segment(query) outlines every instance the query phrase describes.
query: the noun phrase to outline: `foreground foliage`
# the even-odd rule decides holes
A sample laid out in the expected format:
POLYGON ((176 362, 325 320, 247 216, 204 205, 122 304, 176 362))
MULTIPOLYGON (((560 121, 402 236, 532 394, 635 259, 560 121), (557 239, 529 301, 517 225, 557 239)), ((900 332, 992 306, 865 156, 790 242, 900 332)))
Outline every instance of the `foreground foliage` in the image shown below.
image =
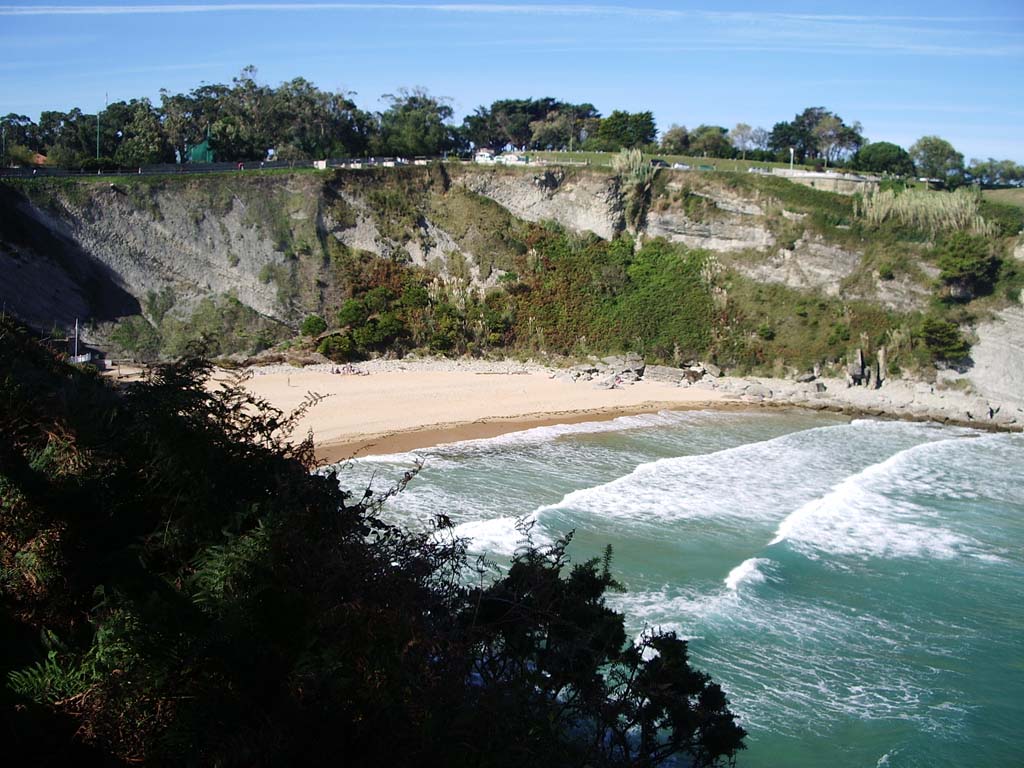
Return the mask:
POLYGON ((89 373, 60 363, 10 320, 0 320, 0 668, 0 721, 8 759, 31 753, 35 765, 327 765, 353 758, 369 765, 656 765, 672 754, 685 754, 695 766, 732 760, 744 738, 719 687, 688 664, 686 643, 670 633, 646 633, 638 646, 626 642, 622 616, 607 608, 603 595, 616 586, 605 559, 569 566, 565 540, 545 549, 525 544, 500 579, 470 557, 442 514, 422 533, 395 528, 380 516, 388 493, 354 496, 340 490, 335 474, 309 474, 314 462, 311 441, 288 442, 295 419, 244 393, 237 380, 211 388, 208 363, 193 360, 158 368, 149 380, 118 394, 89 373))

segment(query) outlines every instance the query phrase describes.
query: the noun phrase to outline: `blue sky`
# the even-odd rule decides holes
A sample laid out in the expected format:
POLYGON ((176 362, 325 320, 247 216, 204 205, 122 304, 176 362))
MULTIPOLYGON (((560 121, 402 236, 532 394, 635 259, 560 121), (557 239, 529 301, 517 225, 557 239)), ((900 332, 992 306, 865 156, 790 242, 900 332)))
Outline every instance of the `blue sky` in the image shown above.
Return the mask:
POLYGON ((94 110, 104 102, 146 95, 156 102, 160 87, 183 92, 203 82, 227 82, 247 64, 256 65, 260 80, 274 85, 300 75, 325 88, 352 91, 361 107, 379 109, 379 96, 402 87, 423 86, 436 95, 449 97, 458 117, 498 98, 549 96, 594 104, 606 114, 616 108, 653 111, 661 130, 673 123, 770 126, 810 106, 825 106, 849 122, 860 120, 869 139, 894 141, 906 147, 922 135, 935 133, 951 141, 967 157, 1024 158, 1024 4, 1021 0, 964 2, 754 2, 744 1, 576 3, 289 2, 83 2, 79 0, 7 3, 0 0, 0 114, 23 113, 36 119, 43 108, 94 110))

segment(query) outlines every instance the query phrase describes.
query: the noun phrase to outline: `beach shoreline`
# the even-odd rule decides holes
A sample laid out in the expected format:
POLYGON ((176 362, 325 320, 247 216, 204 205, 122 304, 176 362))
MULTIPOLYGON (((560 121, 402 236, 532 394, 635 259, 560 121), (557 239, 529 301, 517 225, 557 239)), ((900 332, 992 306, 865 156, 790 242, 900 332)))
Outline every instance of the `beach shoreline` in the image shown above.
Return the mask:
POLYGON ((608 421, 618 418, 652 413, 707 410, 724 411, 748 410, 758 407, 737 401, 718 400, 705 403, 698 402, 681 404, 675 402, 653 401, 630 407, 616 407, 530 414, 506 418, 500 417, 486 418, 471 422, 457 422, 426 425, 405 430, 360 436, 316 444, 316 454, 319 460, 327 464, 333 464, 360 457, 413 452, 451 443, 492 438, 535 428, 558 425, 608 421))
POLYGON ((322 364, 300 368, 284 365, 254 367, 244 371, 244 387, 288 414, 312 394, 324 397, 299 420, 294 439, 312 432, 318 460, 330 464, 364 456, 423 450, 439 444, 486 438, 541 426, 606 420, 643 413, 678 410, 742 410, 769 407, 800 408, 846 415, 934 422, 992 430, 1019 431, 1024 421, 1021 403, 994 403, 974 393, 913 381, 888 381, 880 388, 848 387, 842 379, 822 378, 810 383, 759 377, 707 377, 685 386, 639 378, 605 386, 569 376, 567 370, 532 363, 429 358, 369 361, 343 366, 322 364))
MULTIPOLYGON (((242 382, 248 391, 288 414, 312 395, 323 398, 299 419, 293 438, 312 432, 318 459, 331 463, 361 456, 421 449, 442 443, 485 438, 545 425, 612 419, 616 417, 663 410, 711 408, 735 401, 730 395, 709 390, 685 389, 647 380, 604 389, 564 380, 558 370, 530 364, 428 359, 416 361, 372 361, 354 366, 313 366, 302 369, 282 365, 248 369, 242 382)), ((213 383, 223 379, 226 374, 215 375, 213 383)))

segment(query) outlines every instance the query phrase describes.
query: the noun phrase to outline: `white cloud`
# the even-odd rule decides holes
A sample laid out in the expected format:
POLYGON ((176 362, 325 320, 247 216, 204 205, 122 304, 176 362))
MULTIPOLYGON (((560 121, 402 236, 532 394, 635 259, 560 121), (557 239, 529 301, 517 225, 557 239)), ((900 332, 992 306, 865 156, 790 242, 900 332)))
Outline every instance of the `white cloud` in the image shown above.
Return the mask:
POLYGON ((877 16, 838 14, 809 14, 766 12, 682 10, 594 4, 537 4, 439 3, 280 2, 260 3, 231 2, 225 3, 183 4, 168 3, 103 5, 38 5, 30 6, 0 5, 0 15, 15 16, 179 14, 249 12, 342 11, 420 11, 459 14, 568 16, 573 15, 602 16, 632 16, 650 18, 700 18, 709 20, 762 22, 771 20, 787 22, 825 22, 846 24, 923 22, 944 24, 983 23, 999 21, 1022 21, 1024 17, 936 16, 877 16))
MULTIPOLYGON (((662 31, 674 33, 674 39, 659 46, 649 38, 644 44, 647 50, 784 52, 803 53, 889 53, 924 56, 1024 57, 1024 35, 1013 32, 1015 24, 996 24, 997 34, 992 34, 993 24, 1015 20, 990 17, 924 16, 873 16, 842 14, 809 14, 749 11, 716 11, 665 9, 584 3, 525 4, 378 2, 224 2, 192 4, 181 3, 66 5, 0 5, 0 16, 17 17, 46 16, 119 16, 173 14, 265 14, 307 12, 421 13, 462 17, 485 16, 541 17, 570 19, 612 17, 642 21, 657 20, 662 31), (672 22, 681 22, 674 30, 672 22)), ((632 46, 623 46, 622 39, 606 41, 617 50, 633 50, 632 46)))

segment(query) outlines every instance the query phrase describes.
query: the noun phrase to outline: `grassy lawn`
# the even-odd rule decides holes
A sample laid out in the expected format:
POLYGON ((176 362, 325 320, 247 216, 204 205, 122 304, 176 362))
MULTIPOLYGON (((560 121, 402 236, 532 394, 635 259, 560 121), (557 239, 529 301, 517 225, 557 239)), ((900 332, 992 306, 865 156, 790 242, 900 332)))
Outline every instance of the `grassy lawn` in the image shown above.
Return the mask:
POLYGON ((243 172, 233 169, 187 173, 172 171, 140 174, 128 172, 124 173, 108 173, 100 174, 88 172, 66 176, 13 176, 0 179, 0 183, 4 183, 14 186, 31 184, 36 186, 43 185, 53 186, 87 184, 104 185, 169 180, 183 182, 203 177, 248 176, 256 175, 265 176, 273 176, 297 174, 317 174, 330 175, 335 169, 321 171, 312 167, 300 166, 293 168, 271 168, 263 169, 247 166, 243 172))
MULTIPOLYGON (((746 171, 749 167, 768 168, 789 168, 789 163, 765 162, 749 160, 694 157, 682 155, 662 154, 645 154, 649 159, 658 158, 671 164, 678 162, 697 168, 702 165, 711 166, 720 171, 746 171)), ((572 152, 532 151, 525 154, 555 162, 561 161, 584 162, 597 166, 611 166, 612 158, 618 153, 602 152, 572 152)), ((795 165, 797 169, 811 170, 813 166, 795 165)))
POLYGON ((983 197, 991 201, 1015 206, 1020 208, 1024 208, 1024 188, 1007 188, 999 189, 983 190, 983 197))

